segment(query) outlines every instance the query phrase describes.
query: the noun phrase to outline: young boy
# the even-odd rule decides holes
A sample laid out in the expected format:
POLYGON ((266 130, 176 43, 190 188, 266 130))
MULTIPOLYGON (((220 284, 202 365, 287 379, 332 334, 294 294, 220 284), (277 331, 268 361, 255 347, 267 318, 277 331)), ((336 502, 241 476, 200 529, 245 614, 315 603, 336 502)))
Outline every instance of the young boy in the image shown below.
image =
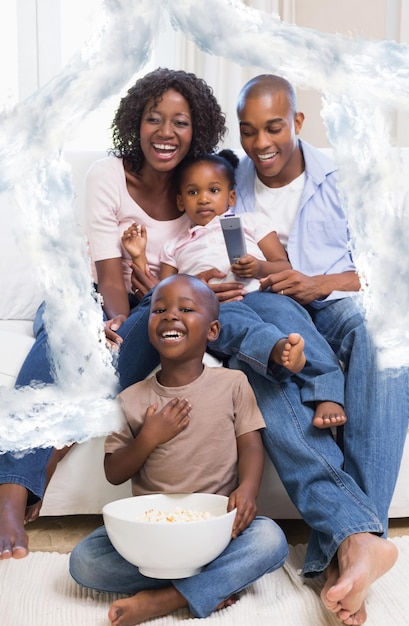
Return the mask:
MULTIPOLYGON (((225 275, 224 281, 238 280, 231 273, 239 277, 248 292, 259 291, 261 278, 291 268, 287 255, 275 232, 271 230, 271 222, 265 216, 243 214, 242 219, 245 240, 248 254, 230 266, 219 218, 235 205, 235 168, 239 162, 236 155, 228 149, 218 154, 207 154, 186 160, 179 166, 177 180, 179 192, 177 199, 179 211, 187 213, 191 226, 166 244, 160 255, 161 264, 160 275, 162 279, 178 272, 194 275, 215 266, 225 275)), ((304 340, 298 333, 291 333, 288 337, 273 344, 272 361, 287 368, 292 373, 299 373, 305 365, 304 340)), ((323 428, 342 425, 347 421, 343 409, 339 403, 330 401, 328 396, 317 401, 313 423, 316 427, 323 428)), ((132 261, 142 269, 146 266, 145 250, 147 235, 145 227, 135 225, 126 230, 122 239, 124 247, 132 257, 132 261)), ((334 373, 333 360, 327 365, 323 354, 320 363, 310 355, 308 366, 304 369, 301 384, 312 385, 311 381, 321 374, 325 375, 329 370, 339 381, 338 388, 343 386, 343 375, 339 366, 334 373)), ((271 326, 270 320, 266 319, 266 335, 271 326)), ((270 293, 267 298, 282 297, 270 293)), ((275 326, 279 329, 279 320, 274 320, 275 326)))
POLYGON ((129 598, 115 601, 109 611, 109 619, 114 626, 132 626, 151 618, 162 616, 182 607, 189 607, 195 617, 203 617, 234 602, 236 594, 267 572, 272 572, 283 565, 288 551, 284 533, 271 519, 256 516, 256 499, 262 475, 264 454, 259 429, 265 425, 248 380, 242 372, 204 366, 202 360, 208 342, 217 338, 219 331, 217 296, 201 280, 181 274, 167 278, 157 285, 152 296, 148 338, 160 354, 161 368, 157 374, 124 390, 119 397, 126 421, 121 431, 106 438, 105 472, 109 481, 117 485, 131 478, 134 495, 153 493, 206 492, 229 496, 228 511, 237 507, 231 542, 224 552, 198 574, 190 578, 168 581, 147 578, 118 555, 110 543, 104 528, 98 529, 75 548, 71 556, 70 571, 75 580, 85 586, 101 590, 136 594, 129 598))

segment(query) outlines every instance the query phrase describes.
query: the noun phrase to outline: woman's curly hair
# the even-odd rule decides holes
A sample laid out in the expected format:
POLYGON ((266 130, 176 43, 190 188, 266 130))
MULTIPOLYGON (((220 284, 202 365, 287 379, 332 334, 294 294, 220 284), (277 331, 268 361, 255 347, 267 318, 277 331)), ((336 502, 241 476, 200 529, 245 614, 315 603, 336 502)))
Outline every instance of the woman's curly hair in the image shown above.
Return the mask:
POLYGON ((111 126, 113 137, 113 155, 127 159, 134 173, 139 173, 142 168, 144 157, 139 141, 141 120, 146 104, 152 99, 155 105, 160 101, 164 93, 170 89, 177 91, 187 100, 190 108, 192 120, 192 142, 187 156, 195 156, 204 152, 213 152, 226 132, 225 117, 211 89, 204 80, 191 73, 180 70, 158 68, 138 80, 128 91, 126 96, 122 98, 111 126))

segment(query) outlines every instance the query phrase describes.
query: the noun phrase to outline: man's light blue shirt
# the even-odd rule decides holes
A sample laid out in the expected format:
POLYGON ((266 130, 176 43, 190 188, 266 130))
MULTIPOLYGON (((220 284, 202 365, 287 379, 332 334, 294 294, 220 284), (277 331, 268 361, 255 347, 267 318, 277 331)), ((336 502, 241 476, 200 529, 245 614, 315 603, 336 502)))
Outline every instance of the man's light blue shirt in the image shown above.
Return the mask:
MULTIPOLYGON (((350 251, 350 236, 345 214, 342 208, 337 185, 337 169, 333 161, 326 154, 304 141, 299 140, 304 157, 306 180, 298 211, 288 239, 287 252, 293 268, 309 276, 341 273, 356 270, 350 251)), ((255 208, 254 187, 256 172, 254 164, 247 155, 241 159, 237 172, 237 201, 234 209, 235 213, 254 212, 255 208)), ((333 291, 323 302, 355 295, 357 292, 333 291)), ((272 207, 272 225, 274 229, 274 208, 272 207)), ((319 307, 319 302, 315 301, 314 305, 319 307)))

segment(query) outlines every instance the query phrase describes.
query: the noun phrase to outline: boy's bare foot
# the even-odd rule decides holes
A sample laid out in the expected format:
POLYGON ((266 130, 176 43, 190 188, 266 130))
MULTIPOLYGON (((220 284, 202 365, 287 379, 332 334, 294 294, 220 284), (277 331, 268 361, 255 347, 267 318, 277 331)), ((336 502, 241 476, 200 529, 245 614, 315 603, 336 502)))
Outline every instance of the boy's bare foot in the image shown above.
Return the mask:
MULTIPOLYGON (((111 606, 109 611, 108 616, 113 626, 133 626, 152 618, 164 616, 179 609, 188 607, 188 603, 184 597, 172 586, 164 589, 142 591, 131 597, 115 601, 111 606)), ((232 605, 236 602, 236 596, 232 596, 217 606, 217 611, 232 605)))
POLYGON ((321 429, 340 426, 346 423, 347 419, 345 415, 343 407, 337 403, 329 401, 318 402, 317 404, 313 421, 314 426, 321 429))
POLYGON ((328 610, 336 614, 338 620, 349 626, 361 626, 366 620, 366 611, 364 603, 371 585, 393 567, 398 555, 397 547, 387 540, 368 533, 360 533, 352 535, 343 541, 339 547, 337 555, 337 564, 331 565, 327 572, 327 580, 321 592, 321 599, 328 610))
POLYGON ((304 352, 304 339, 297 333, 290 333, 286 339, 281 339, 275 344, 271 353, 270 358, 273 362, 286 368, 293 373, 297 373, 301 371, 305 365, 306 359, 304 352))
POLYGON ((131 597, 115 601, 111 606, 107 616, 113 626, 133 626, 152 618, 164 616, 178 609, 189 606, 186 600, 173 586, 162 589, 142 591, 131 597))
POLYGON ((0 559, 8 559, 12 557, 18 559, 22 558, 28 555, 28 538, 24 528, 24 523, 28 492, 25 487, 17 484, 2 484, 0 487, 0 559))
POLYGON ((237 600, 237 596, 233 595, 232 596, 222 602, 218 605, 216 610, 218 611, 224 608, 231 606, 235 604, 237 600))

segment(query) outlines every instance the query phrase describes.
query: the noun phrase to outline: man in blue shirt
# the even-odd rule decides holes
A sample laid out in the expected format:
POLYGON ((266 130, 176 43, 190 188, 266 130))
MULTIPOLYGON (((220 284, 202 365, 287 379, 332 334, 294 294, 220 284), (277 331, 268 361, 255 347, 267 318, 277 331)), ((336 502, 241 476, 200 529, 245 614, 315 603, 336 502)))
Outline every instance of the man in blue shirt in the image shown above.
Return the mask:
MULTIPOLYGON (((265 405, 260 404, 267 426, 264 443, 294 503, 313 531, 308 548, 303 573, 310 576, 326 570, 327 579, 321 594, 324 605, 346 624, 359 625, 366 621, 365 600, 370 585, 394 564, 396 557, 395 547, 385 540, 388 526, 388 511, 398 473, 408 425, 408 370, 382 370, 377 367, 376 349, 368 332, 359 294, 360 282, 350 251, 348 226, 338 193, 336 168, 328 157, 298 137, 305 116, 298 111, 294 89, 285 79, 272 75, 263 75, 254 78, 243 87, 238 102, 241 142, 247 156, 242 159, 237 175, 237 197, 236 212, 259 211, 268 215, 287 251, 293 269, 271 275, 262 281, 262 288, 293 298, 307 309, 321 334, 325 337, 345 367, 345 408, 349 419, 344 428, 342 446, 311 429, 304 412, 290 390, 282 385, 280 394, 256 394, 258 398, 266 399, 265 405)), ((257 297, 251 305, 262 317, 269 300, 257 297)), ((264 384, 250 369, 243 366, 255 390, 264 384)))

